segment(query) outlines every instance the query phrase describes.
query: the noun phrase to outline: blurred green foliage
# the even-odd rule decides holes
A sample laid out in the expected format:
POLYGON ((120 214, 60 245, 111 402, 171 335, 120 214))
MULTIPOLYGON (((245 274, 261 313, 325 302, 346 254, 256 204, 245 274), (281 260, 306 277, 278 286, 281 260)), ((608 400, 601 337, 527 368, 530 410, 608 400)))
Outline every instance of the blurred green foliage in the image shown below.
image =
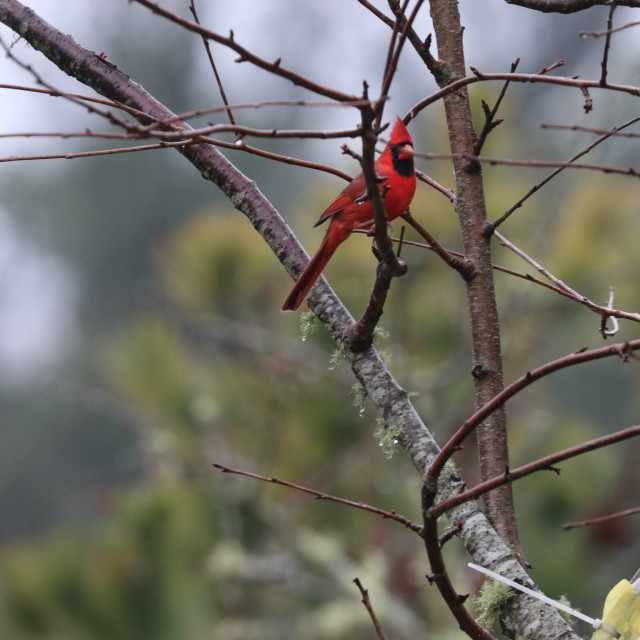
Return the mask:
MULTIPOLYGON (((156 265, 165 294, 105 340, 101 357, 113 393, 130 408, 131 426, 140 437, 146 473, 138 484, 124 491, 108 492, 102 499, 103 521, 82 534, 60 531, 38 545, 9 543, 0 554, 2 616, 0 631, 15 638, 277 638, 370 638, 371 626, 352 581, 362 579, 389 634, 409 639, 427 627, 436 638, 448 638, 450 621, 422 577, 428 571, 419 540, 400 526, 370 515, 249 479, 221 474, 210 466, 213 461, 286 479, 419 518, 419 477, 399 452, 389 461, 373 436, 377 416, 352 404, 348 369, 331 364, 333 347, 321 330, 299 343, 298 317, 277 311, 290 283, 241 217, 220 211, 197 211, 156 247, 156 265)), ((410 275, 395 282, 384 321, 389 337, 381 339, 391 366, 441 440, 472 410, 463 286, 432 256, 418 247, 406 246, 410 275)), ((599 557, 614 561, 621 544, 584 531, 559 534, 562 524, 595 509, 604 511, 629 479, 619 446, 564 464, 562 476, 542 473, 518 483, 515 490, 523 539, 538 580, 580 598, 599 557)), ((521 373, 524 361, 533 365, 572 350, 571 333, 597 338, 598 319, 527 282, 499 275, 508 371, 521 373)), ((509 405, 514 465, 596 436, 608 427, 572 403, 584 401, 571 380, 588 375, 575 370, 535 386, 509 405)), ((627 287, 623 260, 592 262, 590 251, 579 251, 577 243, 598 243, 602 255, 614 254, 619 235, 581 229, 581 215, 597 221, 604 211, 595 195, 609 183, 603 178, 555 219, 558 242, 546 248, 545 263, 553 270, 585 277, 577 286, 598 288, 586 274, 627 287)), ((353 309, 362 308, 374 263, 365 237, 356 237, 339 252, 327 276, 353 309)), ((446 244, 455 244, 455 217, 442 206, 442 214, 432 211, 433 193, 421 193, 413 209, 446 244)), ((529 235, 524 215, 511 223, 508 236, 523 244, 529 235)), ((475 476, 472 444, 457 459, 471 480, 475 476)), ((625 407, 606 408, 616 429, 625 407)), ((615 212, 633 221, 633 202, 615 212)), ((504 264, 522 268, 509 254, 497 251, 504 264)), ((454 564, 461 551, 453 541, 448 552, 454 564)), ((619 376, 620 363, 603 376, 619 376)), ((590 369, 599 386, 605 379, 590 369)), ((321 210, 320 201, 306 208, 321 210)))

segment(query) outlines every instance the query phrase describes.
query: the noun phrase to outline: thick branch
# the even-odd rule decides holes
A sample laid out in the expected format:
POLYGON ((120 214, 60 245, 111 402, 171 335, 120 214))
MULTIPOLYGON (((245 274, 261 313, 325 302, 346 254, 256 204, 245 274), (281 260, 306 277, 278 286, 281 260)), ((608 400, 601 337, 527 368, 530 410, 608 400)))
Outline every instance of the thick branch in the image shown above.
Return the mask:
MULTIPOLYGON (((463 156, 473 154, 477 138, 474 126, 468 92, 464 89, 445 95, 444 102, 456 183, 456 210, 460 223, 464 245, 465 259, 472 265, 472 275, 465 280, 469 305, 473 350, 473 371, 476 394, 476 404, 479 408, 503 389, 503 371, 500 338, 500 329, 494 285, 490 238, 484 232, 487 225, 487 218, 482 176, 480 163, 468 160, 463 156)), ((461 79, 466 72, 460 18, 455 0, 431 0, 431 14, 435 31, 439 58, 447 65, 449 80, 461 79)), ((489 416, 478 432, 481 475, 486 480, 498 474, 509 465, 505 409, 501 408, 489 416)), ((484 497, 484 507, 489 518, 511 548, 520 550, 511 486, 506 485, 484 497)))

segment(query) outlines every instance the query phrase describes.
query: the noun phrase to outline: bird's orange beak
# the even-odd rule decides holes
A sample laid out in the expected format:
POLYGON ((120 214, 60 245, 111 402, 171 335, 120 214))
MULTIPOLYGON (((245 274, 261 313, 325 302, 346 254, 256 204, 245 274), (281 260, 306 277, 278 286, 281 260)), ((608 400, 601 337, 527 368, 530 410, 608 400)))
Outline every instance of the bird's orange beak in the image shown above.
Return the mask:
POLYGON ((409 143, 404 143, 398 150, 398 158, 402 160, 409 159, 413 157, 413 146, 409 143))

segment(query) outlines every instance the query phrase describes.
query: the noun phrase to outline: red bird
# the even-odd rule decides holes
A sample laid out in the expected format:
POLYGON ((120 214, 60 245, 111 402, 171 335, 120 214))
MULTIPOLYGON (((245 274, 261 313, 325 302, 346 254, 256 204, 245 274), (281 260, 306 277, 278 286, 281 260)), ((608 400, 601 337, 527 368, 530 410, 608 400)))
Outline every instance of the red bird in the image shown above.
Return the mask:
MULTIPOLYGON (((300 276, 282 307, 283 311, 296 311, 322 273, 328 262, 340 244, 348 238, 354 229, 366 229, 372 227, 374 220, 371 203, 366 198, 367 189, 362 172, 346 187, 321 216, 315 226, 319 226, 330 218, 330 224, 326 235, 319 249, 300 276)), ((413 143, 411 137, 402 120, 398 117, 391 133, 389 143, 375 163, 375 169, 378 176, 385 179, 380 183, 380 190, 387 188, 384 200, 385 209, 388 221, 392 221, 403 214, 408 208, 415 193, 416 185, 415 170, 413 160, 413 143)))

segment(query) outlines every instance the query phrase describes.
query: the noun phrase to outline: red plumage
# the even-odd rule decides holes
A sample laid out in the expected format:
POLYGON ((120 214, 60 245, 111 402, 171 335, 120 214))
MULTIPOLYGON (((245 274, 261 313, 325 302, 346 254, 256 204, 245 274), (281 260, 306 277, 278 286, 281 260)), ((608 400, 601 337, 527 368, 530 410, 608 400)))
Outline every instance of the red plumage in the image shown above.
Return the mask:
MULTIPOLYGON (((372 207, 368 200, 363 200, 367 191, 364 177, 362 172, 348 185, 323 213, 315 227, 330 219, 328 231, 320 247, 298 279, 282 307, 282 311, 293 310, 298 308, 322 273, 328 262, 340 244, 348 238, 354 229, 366 229, 372 226, 374 221, 372 207)), ((391 133, 389 143, 375 163, 375 169, 378 176, 385 179, 380 184, 380 190, 387 188, 384 202, 387 219, 391 221, 400 216, 408 209, 415 192, 416 185, 415 170, 413 162, 413 145, 411 136, 399 116, 391 133)))

